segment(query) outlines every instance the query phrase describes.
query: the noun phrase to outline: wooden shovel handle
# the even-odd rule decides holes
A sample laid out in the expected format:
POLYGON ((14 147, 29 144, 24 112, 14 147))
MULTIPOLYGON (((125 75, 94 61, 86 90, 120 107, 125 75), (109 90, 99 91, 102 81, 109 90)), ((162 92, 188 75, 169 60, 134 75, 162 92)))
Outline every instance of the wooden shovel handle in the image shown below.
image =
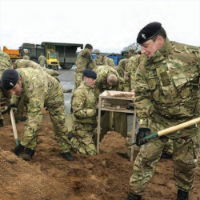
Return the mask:
POLYGON ((193 125, 196 124, 200 123, 200 117, 193 119, 189 121, 176 125, 163 130, 157 132, 158 136, 161 136, 166 135, 170 133, 175 132, 177 131, 193 125))

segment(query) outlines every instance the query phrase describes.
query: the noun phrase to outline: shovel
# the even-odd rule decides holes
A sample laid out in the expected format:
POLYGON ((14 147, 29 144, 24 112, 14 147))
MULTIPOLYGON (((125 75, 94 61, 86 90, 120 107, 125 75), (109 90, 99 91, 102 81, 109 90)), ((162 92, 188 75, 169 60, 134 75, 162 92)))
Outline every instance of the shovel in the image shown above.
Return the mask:
MULTIPOLYGON (((150 135, 146 136, 143 138, 141 138, 141 140, 146 141, 146 142, 151 139, 166 135, 188 127, 196 124, 200 123, 200 117, 193 119, 177 125, 161 130, 156 133, 151 133, 150 135)), ((134 145, 137 143, 135 142, 130 145, 134 145)))
POLYGON ((13 133, 16 145, 17 147, 20 143, 18 137, 18 135, 16 125, 15 119, 14 115, 13 108, 11 108, 10 111, 11 124, 12 124, 13 133))

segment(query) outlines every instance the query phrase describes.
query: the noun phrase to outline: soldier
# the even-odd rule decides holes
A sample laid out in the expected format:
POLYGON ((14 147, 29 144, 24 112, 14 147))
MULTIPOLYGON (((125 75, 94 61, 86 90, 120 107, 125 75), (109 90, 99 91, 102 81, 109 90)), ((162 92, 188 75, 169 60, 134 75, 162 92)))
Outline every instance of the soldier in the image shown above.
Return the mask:
POLYGON ((94 50, 93 54, 96 54, 96 59, 93 61, 95 61, 95 65, 97 66, 101 65, 105 65, 106 64, 105 57, 102 55, 101 55, 99 50, 97 49, 95 50, 94 50))
POLYGON ((46 63, 46 57, 45 56, 41 54, 38 59, 38 61, 41 67, 45 67, 46 63))
POLYGON ((106 57, 105 58, 106 65, 108 65, 112 67, 115 67, 115 64, 112 58, 106 57))
MULTIPOLYGON (((26 68, 28 67, 45 71, 46 72, 52 76, 54 76, 58 81, 58 78, 57 78, 59 74, 56 70, 53 70, 41 67, 39 64, 33 61, 29 60, 22 59, 18 59, 13 63, 13 67, 16 69, 21 68, 26 68)), ((17 112, 15 113, 16 121, 24 121, 26 118, 26 110, 27 110, 24 106, 24 101, 22 97, 18 97, 13 95, 11 99, 11 104, 17 105, 17 112)))
POLYGON ((28 49, 24 49, 23 51, 24 51, 23 59, 28 60, 30 60, 29 51, 28 49))
POLYGON ((99 90, 100 88, 100 92, 103 92, 105 90, 122 90, 122 85, 123 81, 122 77, 121 79, 117 71, 112 67, 108 65, 101 65, 103 66, 98 66, 95 70, 95 71, 97 74, 96 84, 98 88, 99 90))
MULTIPOLYGON (((134 50, 132 49, 130 49, 127 53, 126 58, 125 58, 121 60, 120 61, 118 66, 117 69, 118 72, 121 77, 124 78, 124 87, 123 85, 124 91, 130 92, 128 91, 131 91, 131 78, 128 65, 129 60, 133 55, 133 58, 135 54, 136 55, 134 50)), ((133 68, 131 64, 131 69, 133 68)))
POLYGON ((95 87, 96 73, 93 71, 89 69, 85 69, 83 72, 83 81, 79 87, 74 91, 72 99, 72 109, 74 118, 74 122, 73 135, 71 139, 72 149, 81 154, 95 155, 96 153, 96 149, 94 139, 96 135, 96 129, 97 123, 96 119, 97 113, 97 105, 98 95, 95 87))
POLYGON ((41 125, 42 121, 42 109, 45 107, 49 111, 51 119, 53 123, 55 131, 56 138, 59 144, 62 151, 61 155, 67 160, 74 160, 70 152, 70 147, 69 142, 67 136, 67 128, 65 125, 64 100, 62 88, 57 80, 45 72, 41 70, 29 68, 22 68, 17 70, 13 69, 8 69, 3 72, 1 80, 3 89, 12 95, 20 96, 24 98, 24 103, 27 107, 28 110, 26 124, 25 122, 24 134, 21 141, 20 145, 14 149, 15 154, 25 160, 30 160, 34 154, 37 142, 37 134, 41 125))
MULTIPOLYGON (((137 135, 143 134, 147 135, 151 132, 156 132, 163 129, 199 116, 199 103, 200 53, 198 48, 187 45, 169 41, 165 31, 161 24, 156 21, 145 26, 138 34, 137 41, 141 46, 141 52, 147 56, 146 61, 139 64, 137 69, 135 85, 135 89, 136 99, 135 99, 137 114, 140 120, 140 127, 137 135)), ((148 183, 153 175, 156 165, 160 158, 164 146, 169 138, 173 139, 174 149, 173 157, 175 170, 175 179, 178 190, 177 195, 177 200, 188 200, 190 191, 192 187, 194 175, 194 170, 197 165, 197 158, 199 150, 199 130, 198 126, 191 126, 164 137, 153 140, 148 143, 141 146, 140 151, 136 158, 133 168, 133 173, 130 179, 130 191, 126 200, 140 200, 148 183)), ((136 144, 141 145, 139 139, 136 144)))
POLYGON ((75 87, 77 88, 80 84, 82 80, 82 71, 85 69, 93 69, 95 66, 95 62, 92 60, 91 55, 93 49, 92 45, 88 44, 86 44, 85 47, 79 54, 76 61, 76 65, 77 67, 75 77, 75 87))
MULTIPOLYGON (((12 63, 10 58, 8 54, 7 54, 2 51, 0 51, 0 78, 2 74, 5 69, 13 68, 12 67, 12 63)), ((4 125, 4 121, 3 116, 1 112, 5 110, 5 108, 6 104, 10 101, 9 100, 5 93, 1 88, 0 90, 0 127, 3 127, 4 125)))
POLYGON ((21 59, 19 59, 15 61, 13 65, 15 69, 21 68, 25 68, 30 67, 36 69, 42 70, 46 72, 52 76, 56 77, 60 74, 55 70, 49 69, 41 67, 39 64, 33 61, 29 60, 21 59))
MULTIPOLYGON (((98 66, 95 70, 97 74, 96 85, 100 92, 102 92, 106 90, 117 90, 122 91, 123 89, 123 80, 119 75, 117 71, 117 70, 110 66, 106 65, 101 65, 103 66, 98 66)), ((102 121, 103 123, 101 125, 102 129, 101 134, 101 138, 100 138, 101 140, 110 128, 111 128, 111 124, 113 124, 113 114, 110 112, 105 112, 105 113, 102 117, 102 121)), ((121 123, 123 124, 122 126, 119 122, 115 123, 114 124, 114 130, 120 133, 124 136, 126 135, 127 129, 126 123, 121 123)), ((121 122, 125 122, 126 120, 126 115, 123 115, 119 113, 114 113, 114 119, 117 119, 121 121, 121 122)))

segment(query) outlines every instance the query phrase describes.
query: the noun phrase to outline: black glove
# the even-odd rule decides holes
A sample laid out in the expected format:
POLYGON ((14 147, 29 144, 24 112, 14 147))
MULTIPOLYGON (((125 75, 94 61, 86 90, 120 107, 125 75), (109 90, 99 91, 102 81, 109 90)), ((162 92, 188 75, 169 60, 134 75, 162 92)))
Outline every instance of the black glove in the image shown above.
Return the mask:
POLYGON ((139 146, 140 146, 147 143, 149 141, 143 137, 146 137, 144 136, 150 135, 151 131, 151 129, 147 128, 139 128, 139 129, 136 135, 136 145, 139 146))
POLYGON ((23 145, 19 144, 20 145, 17 145, 13 151, 16 155, 18 155, 23 152, 24 152, 25 148, 23 145))
POLYGON ((134 107, 133 103, 129 103, 127 106, 127 109, 130 110, 134 109, 134 107))
POLYGON ((16 110, 17 106, 18 105, 13 104, 9 104, 5 110, 0 113, 4 114, 8 112, 10 112, 11 108, 15 108, 16 110))
POLYGON ((69 132, 67 135, 68 139, 70 140, 76 136, 72 133, 74 132, 69 132))

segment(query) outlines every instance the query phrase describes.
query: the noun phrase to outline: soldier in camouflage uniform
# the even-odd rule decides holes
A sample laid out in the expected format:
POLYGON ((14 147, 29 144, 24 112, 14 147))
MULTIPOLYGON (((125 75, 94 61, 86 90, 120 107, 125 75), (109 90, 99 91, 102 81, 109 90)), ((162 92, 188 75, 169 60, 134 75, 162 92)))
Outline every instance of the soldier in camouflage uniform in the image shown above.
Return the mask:
POLYGON ((95 86, 96 73, 93 71, 89 69, 85 69, 83 72, 83 80, 80 86, 74 91, 72 99, 72 109, 74 118, 74 122, 73 135, 71 139, 71 142, 73 150, 81 154, 95 155, 96 154, 96 150, 94 138, 96 137, 96 130, 97 122, 96 118, 97 114, 97 107, 98 95, 95 86))
MULTIPOLYGON (((119 75, 117 71, 117 70, 110 66, 106 65, 101 65, 103 66, 97 66, 95 70, 97 74, 96 84, 98 89, 99 89, 100 93, 106 90, 114 90, 123 91, 123 80, 119 75)), ((127 131, 127 126, 123 126, 127 124, 123 122, 125 122, 127 117, 120 113, 114 113, 113 116, 111 112, 105 112, 105 113, 102 117, 102 121, 103 123, 101 125, 102 129, 101 134, 101 139, 100 137, 101 140, 110 128, 110 124, 112 124, 112 122, 114 126, 114 130, 120 133, 124 136, 126 135, 127 131), (118 122, 121 121, 122 123, 120 123, 118 122)))
POLYGON ((119 74, 124 80, 124 87, 123 85, 124 91, 130 92, 131 90, 131 86, 130 84, 131 80, 130 73, 131 75, 130 70, 134 69, 132 68, 134 67, 128 67, 128 63, 130 58, 135 55, 136 55, 134 50, 132 49, 130 49, 127 54, 126 58, 120 60, 119 64, 118 65, 117 70, 119 74))
POLYGON ((95 71, 97 74, 96 84, 101 93, 102 92, 105 90, 118 90, 122 91, 123 89, 123 80, 119 75, 117 71, 117 70, 112 67, 108 65, 103 65, 95 68, 95 71))
MULTIPOLYGON (((163 27, 156 21, 145 26, 138 34, 137 41, 142 47, 142 53, 147 56, 146 62, 142 62, 138 66, 136 76, 135 87, 136 99, 135 99, 137 114, 140 120, 140 127, 137 134, 148 134, 150 132, 155 132, 186 121, 199 116, 199 100, 200 57, 199 49, 195 47, 175 42, 170 42, 163 27)), ((197 161, 199 150, 199 126, 192 126, 166 136, 152 140, 148 143, 141 146, 140 151, 134 163, 133 169, 133 173, 130 179, 130 191, 127 200, 140 200, 146 186, 153 175, 156 165, 159 160, 165 144, 170 137, 173 141, 174 149, 173 156, 175 171, 175 178, 178 191, 177 196, 177 200, 188 200, 190 191, 193 185, 194 171, 197 165, 197 161)))
MULTIPOLYGON (((147 57, 143 54, 142 55, 138 54, 129 58, 127 62, 126 69, 126 75, 128 82, 127 80, 127 85, 124 86, 126 89, 126 86, 128 86, 127 88, 130 88, 130 91, 134 91, 135 89, 136 79, 135 81, 135 76, 137 69, 137 68, 139 65, 143 65, 146 61, 147 57)), ((163 158, 170 159, 172 158, 173 150, 173 142, 170 138, 167 143, 166 141, 164 148, 163 147, 163 152, 161 157, 163 158)), ((131 135, 128 139, 127 137, 129 145, 130 144, 134 142, 131 139, 131 135)), ((139 151, 139 147, 135 147, 135 151, 137 148, 139 151)), ((126 83, 126 80, 125 81, 126 83)), ((129 147, 130 149, 130 146, 129 147)))
POLYGON ((101 55, 99 50, 97 49, 93 51, 93 54, 96 54, 96 57, 94 61, 96 66, 103 65, 107 64, 106 63, 105 58, 103 55, 101 55))
POLYGON ((26 60, 30 60, 29 51, 28 49, 24 49, 23 51, 24 51, 23 59, 26 60))
POLYGON ((105 56, 105 61, 106 63, 104 64, 111 66, 111 67, 115 67, 115 64, 112 58, 106 57, 105 56))
MULTIPOLYGON (((13 67, 16 69, 21 68, 26 68, 28 67, 45 71, 46 72, 52 76, 54 76, 57 80, 58 78, 56 77, 60 74, 55 70, 53 70, 41 67, 39 64, 33 61, 29 60, 22 59, 18 59, 13 63, 13 67)), ((17 105, 17 112, 15 113, 16 121, 21 120, 19 121, 24 121, 26 118, 26 110, 27 110, 24 106, 24 102, 22 97, 15 96, 13 95, 11 100, 11 104, 16 105, 17 105)))
POLYGON ((88 44, 86 44, 84 49, 78 54, 76 62, 76 67, 77 67, 75 75, 75 87, 77 88, 80 84, 82 80, 82 73, 84 69, 94 69, 95 65, 95 63, 93 59, 92 61, 91 54, 93 49, 92 45, 88 44))
POLYGON ((39 64, 35 62, 30 60, 18 59, 18 61, 17 59, 13 65, 15 69, 21 68, 25 68, 30 67, 36 69, 42 70, 46 72, 52 76, 57 77, 59 75, 58 71, 51 69, 44 68, 39 65, 39 64))
POLYGON ((38 61, 40 65, 40 66, 44 68, 46 64, 46 57, 44 55, 40 55, 38 59, 38 61))
MULTIPOLYGON (((4 70, 7 69, 12 68, 12 63, 10 58, 9 55, 8 55, 2 51, 0 51, 0 79, 1 77, 1 76, 4 70)), ((4 125, 3 116, 1 112, 5 110, 5 106, 9 101, 6 95, 3 91, 4 90, 0 89, 0 127, 2 127, 4 125)))
POLYGON ((3 72, 1 80, 3 89, 12 95, 23 96, 24 100, 24 103, 27 107, 27 119, 25 124, 24 133, 20 145, 16 147, 14 151, 17 155, 25 160, 30 160, 34 153, 37 143, 37 134, 41 125, 43 116, 42 111, 44 107, 48 110, 52 121, 54 126, 56 138, 59 144, 62 151, 62 155, 65 159, 70 160, 74 160, 70 152, 70 146, 67 135, 68 130, 65 124, 64 97, 62 89, 58 81, 54 78, 45 72, 41 70, 30 68, 22 68, 17 70, 13 69, 8 69, 3 72))

